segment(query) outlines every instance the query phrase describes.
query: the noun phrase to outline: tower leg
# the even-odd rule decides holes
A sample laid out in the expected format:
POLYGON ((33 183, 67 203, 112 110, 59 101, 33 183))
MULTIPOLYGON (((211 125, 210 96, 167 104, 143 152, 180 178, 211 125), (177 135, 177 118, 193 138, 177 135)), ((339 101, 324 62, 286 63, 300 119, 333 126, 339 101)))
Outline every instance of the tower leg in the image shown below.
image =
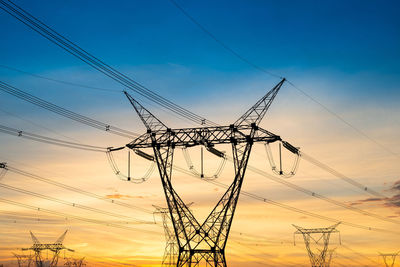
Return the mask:
POLYGON ((219 201, 201 226, 190 210, 173 188, 171 180, 174 148, 172 147, 160 148, 158 145, 154 146, 154 153, 157 163, 167 203, 179 250, 177 266, 203 266, 226 267, 225 249, 239 196, 252 145, 251 141, 255 131, 251 131, 249 138, 250 142, 239 145, 232 143, 235 172, 235 177, 233 182, 219 201))

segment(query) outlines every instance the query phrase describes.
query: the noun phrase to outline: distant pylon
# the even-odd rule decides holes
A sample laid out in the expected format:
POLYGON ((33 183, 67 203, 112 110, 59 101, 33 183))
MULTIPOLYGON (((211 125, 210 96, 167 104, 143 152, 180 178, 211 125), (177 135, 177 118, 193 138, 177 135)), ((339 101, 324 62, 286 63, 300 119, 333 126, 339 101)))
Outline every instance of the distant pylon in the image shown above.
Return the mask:
POLYGON ((29 254, 30 255, 20 254, 13 253, 16 258, 17 258, 18 266, 21 267, 30 267, 32 263, 33 257, 33 255, 29 254))
POLYGON ((386 267, 394 267, 395 263, 395 260, 397 256, 400 252, 400 251, 396 253, 380 253, 380 257, 381 255, 383 259, 386 267))
POLYGON ((166 241, 166 245, 162 261, 162 266, 176 266, 178 258, 179 252, 179 248, 173 227, 172 222, 168 208, 165 208, 153 205, 156 210, 155 214, 160 214, 162 218, 165 236, 166 241))
POLYGON ((297 230, 293 235, 299 234, 303 234, 304 241, 310 260, 312 267, 329 267, 332 259, 333 254, 335 249, 329 249, 329 243, 330 237, 332 233, 339 233, 339 239, 340 237, 340 232, 336 228, 340 223, 336 224, 326 228, 311 228, 307 229, 294 225, 293 225, 297 230), (319 241, 323 240, 323 243, 319 241))
POLYGON ((52 267, 56 267, 58 263, 59 255, 62 250, 67 250, 73 252, 74 252, 74 250, 66 248, 62 243, 63 243, 67 231, 65 231, 56 241, 55 243, 46 243, 44 244, 39 241, 32 232, 30 232, 32 240, 33 240, 33 244, 31 247, 22 249, 23 251, 27 251, 29 250, 34 252, 34 258, 35 266, 38 267, 43 267, 47 266, 52 267), (53 254, 51 261, 45 262, 44 261, 42 257, 42 251, 45 251, 43 250, 51 251, 53 254))
POLYGON ((84 261, 85 257, 81 258, 75 258, 69 257, 64 259, 66 259, 66 262, 63 264, 66 266, 75 267, 79 267, 86 266, 86 263, 84 261))

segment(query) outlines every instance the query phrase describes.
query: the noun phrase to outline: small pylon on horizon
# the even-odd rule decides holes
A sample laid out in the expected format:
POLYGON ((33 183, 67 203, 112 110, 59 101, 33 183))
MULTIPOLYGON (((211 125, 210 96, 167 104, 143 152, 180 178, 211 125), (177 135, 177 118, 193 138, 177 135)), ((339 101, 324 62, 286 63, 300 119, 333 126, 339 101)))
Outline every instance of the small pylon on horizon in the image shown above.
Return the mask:
POLYGON ((337 248, 329 249, 329 245, 330 237, 332 233, 339 233, 339 241, 340 239, 340 232, 336 228, 340 223, 336 224, 326 228, 308 228, 308 229, 293 225, 297 230, 294 234, 294 242, 296 234, 302 234, 303 236, 305 245, 310 259, 311 267, 329 267, 331 263, 334 251, 337 248), (323 243, 321 241, 322 239, 323 243))
POLYGON ((386 267, 394 267, 395 265, 395 261, 397 256, 400 252, 400 251, 396 253, 379 253, 380 255, 383 259, 384 263, 386 267))

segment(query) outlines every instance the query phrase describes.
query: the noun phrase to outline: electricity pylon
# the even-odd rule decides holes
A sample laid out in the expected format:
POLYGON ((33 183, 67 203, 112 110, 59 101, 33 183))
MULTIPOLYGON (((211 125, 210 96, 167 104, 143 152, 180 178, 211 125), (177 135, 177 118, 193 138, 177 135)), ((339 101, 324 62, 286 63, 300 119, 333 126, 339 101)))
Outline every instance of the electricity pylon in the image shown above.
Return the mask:
POLYGON ((35 236, 31 231, 30 234, 33 241, 33 245, 31 247, 21 249, 24 251, 30 250, 34 252, 34 256, 35 266, 38 267, 45 267, 45 265, 42 256, 42 251, 47 250, 52 252, 53 254, 51 261, 50 261, 48 266, 53 267, 57 266, 60 252, 63 250, 67 250, 73 252, 74 252, 74 250, 67 248, 62 244, 68 230, 67 230, 53 243, 41 243, 35 236))
POLYGON ((397 256, 400 252, 400 251, 396 253, 380 253, 380 257, 381 255, 383 259, 386 267, 394 267, 395 263, 395 260, 397 256))
POLYGON ((64 266, 77 267, 87 266, 86 265, 86 263, 84 261, 85 257, 81 258, 76 258, 68 257, 70 258, 66 258, 66 263, 65 261, 64 266))
POLYGON ((124 92, 148 131, 125 146, 135 151, 142 148, 152 148, 157 164, 177 243, 179 248, 177 266, 226 266, 225 249, 238 200, 252 146, 256 142, 271 143, 282 139, 278 136, 258 126, 285 80, 283 79, 232 125, 220 126, 174 129, 169 128, 126 92, 124 92), (213 147, 218 144, 231 144, 233 153, 235 176, 232 183, 203 223, 199 223, 187 206, 174 189, 171 181, 174 151, 175 147, 188 147, 203 145, 211 151, 219 152, 213 147))
POLYGON ((168 208, 165 208, 153 205, 156 209, 155 215, 156 214, 160 214, 162 218, 165 236, 166 241, 166 245, 162 261, 162 266, 176 266, 177 261, 179 252, 179 246, 178 246, 173 227, 172 222, 168 208))
POLYGON ((30 253, 29 255, 19 254, 13 253, 16 258, 17 258, 18 266, 21 267, 30 267, 32 263, 33 257, 30 253))
POLYGON ((336 224, 326 228, 310 228, 308 229, 293 225, 297 230, 293 235, 301 234, 303 235, 304 241, 309 257, 312 267, 329 267, 331 262, 333 253, 335 249, 329 249, 329 245, 330 237, 332 233, 339 233, 340 238, 340 232, 336 228, 340 223, 336 224), (324 243, 320 243, 321 240, 324 243))

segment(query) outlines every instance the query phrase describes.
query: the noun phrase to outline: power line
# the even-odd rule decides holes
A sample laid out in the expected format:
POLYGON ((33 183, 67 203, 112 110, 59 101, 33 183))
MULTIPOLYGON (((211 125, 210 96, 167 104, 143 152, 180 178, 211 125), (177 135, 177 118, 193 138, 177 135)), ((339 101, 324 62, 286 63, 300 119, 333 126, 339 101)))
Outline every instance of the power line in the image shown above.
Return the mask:
POLYGON ((102 61, 98 58, 92 55, 65 37, 58 33, 47 25, 11 1, 10 0, 6 1, 1 0, 0 3, 1 4, 0 8, 26 25, 47 39, 97 70, 133 91, 154 102, 172 111, 177 114, 193 121, 199 124, 205 124, 214 125, 216 124, 170 101, 116 70, 102 61))
POLYGON ((116 222, 114 223, 125 224, 131 224, 132 222, 136 223, 149 224, 154 224, 154 222, 148 221, 143 220, 124 215, 121 215, 116 213, 103 210, 76 203, 71 202, 60 199, 45 195, 19 188, 9 185, 2 183, 0 183, 0 187, 9 190, 27 195, 28 195, 58 203, 77 208, 105 215, 122 219, 129 219, 133 221, 126 221, 116 222))
POLYGON ((47 127, 32 121, 32 120, 27 119, 20 116, 16 114, 5 110, 0 108, 0 111, 3 112, 3 113, 14 117, 25 122, 27 122, 34 126, 45 130, 51 132, 55 134, 66 138, 76 142, 80 142, 79 141, 73 138, 62 134, 58 132, 47 127))
POLYGON ((47 77, 35 74, 25 71, 12 67, 0 64, 0 68, 1 68, 28 75, 37 78, 54 82, 61 84, 88 89, 111 92, 118 93, 122 92, 122 90, 116 90, 103 88, 85 85, 80 84, 61 80, 47 77))
POLYGON ((111 222, 106 222, 99 220, 69 214, 52 210, 47 209, 34 206, 2 198, 0 198, 0 202, 6 203, 12 205, 21 207, 38 211, 58 216, 65 218, 68 218, 86 222, 96 224, 108 226, 122 229, 132 231, 138 231, 147 233, 152 234, 160 235, 160 233, 154 231, 134 228, 122 225, 111 222))
MULTIPOLYGON (((271 175, 253 166, 248 165, 248 169, 265 177, 269 179, 284 185, 295 190, 306 194, 315 198, 317 198, 340 207, 368 216, 391 223, 400 224, 400 222, 396 220, 389 218, 373 213, 369 212, 341 202, 327 197, 304 188, 289 182, 288 181, 271 175)), ((70 142, 64 141, 57 139, 53 139, 59 142, 47 142, 52 144, 74 148, 88 150, 92 149, 86 149, 85 146, 90 147, 92 146, 81 144, 77 144, 80 146, 67 146, 70 142), (67 144, 63 143, 66 142, 67 144)), ((19 131, 14 129, 13 128, 14 132, 10 131, 3 131, 0 124, 0 132, 3 132, 18 136, 19 131)), ((28 138, 35 141, 46 142, 47 137, 39 136, 45 141, 39 141, 42 139, 28 138)), ((107 152, 104 150, 92 150, 97 152, 107 152)), ((227 160, 233 161, 231 157, 227 156, 227 160)), ((353 181, 349 177, 349 181, 353 181)), ((38 136, 37 134, 33 136, 38 136)), ((354 180, 354 184, 356 183, 354 180)))
POLYGON ((24 138, 48 144, 56 145, 70 148, 90 151, 97 152, 101 152, 105 153, 107 150, 107 148, 89 145, 62 140, 48 137, 31 133, 24 131, 12 128, 2 125, 0 125, 0 132, 15 136, 24 138))
MULTIPOLYGON (((77 46, 54 31, 47 26, 19 7, 10 1, 9 1, 12 5, 16 7, 18 9, 15 9, 11 6, 7 4, 3 1, 1 1, 6 7, 11 9, 16 14, 12 14, 7 10, 3 8, 4 10, 14 16, 18 14, 23 18, 28 19, 29 22, 33 23, 33 25, 37 26, 46 33, 50 34, 50 36, 56 36, 56 40, 59 41, 63 41, 60 43, 70 43, 77 47, 77 46), (61 36, 61 39, 57 39, 60 38, 61 36), (19 12, 22 11, 22 13, 19 12), (44 26, 44 28, 41 27, 44 26)), ((206 32, 206 33, 211 34, 210 36, 221 44, 223 45, 236 55, 243 59, 245 59, 242 57, 227 46, 208 31, 192 17, 186 12, 181 8, 180 8, 175 1, 171 0, 171 2, 173 2, 175 6, 179 7, 181 11, 186 15, 194 22, 206 32)), ((98 62, 96 63, 100 63, 104 64, 104 63, 100 61, 96 58, 90 60, 98 60, 98 62)), ((102 125, 101 128, 107 127, 106 128, 110 126, 108 125, 102 125)), ((86 51, 82 50, 79 54, 83 52, 87 53, 86 51)), ((92 56, 89 54, 85 55, 88 56, 92 56)), ((274 75, 278 78, 280 76, 274 75)), ((28 25, 28 26, 33 27, 32 25, 28 25)), ((106 65, 104 66, 108 67, 110 66, 106 65)), ((44 36, 48 38, 49 36, 44 36)), ((72 48, 68 46, 68 47, 72 49, 72 48)), ((52 41, 54 42, 53 38, 52 41)), ((272 75, 271 73, 268 74, 272 75)), ((40 33, 43 34, 43 32, 40 33)), ((263 68, 258 68, 261 69, 263 68)), ((291 84, 294 86, 292 83, 291 84)))
MULTIPOLYGON (((248 192, 241 190, 241 194, 262 202, 269 204, 304 215, 324 220, 336 223, 340 222, 344 225, 351 227, 370 231, 374 231, 383 233, 394 234, 399 235, 400 233, 398 232, 372 227, 365 226, 332 218, 315 213, 310 212, 300 209, 278 202, 268 199, 253 193, 248 192)), ((229 186, 220 182, 213 180, 203 179, 196 176, 191 172, 183 168, 176 166, 173 167, 178 171, 187 174, 195 178, 215 185, 227 189, 229 186)))
POLYGON ((353 249, 342 243, 341 246, 342 247, 343 247, 348 250, 349 250, 360 257, 370 261, 375 264, 375 266, 379 265, 379 262, 376 261, 365 255, 360 253, 361 252, 358 252, 353 249))
POLYGON ((107 124, 101 122, 79 114, 66 109, 47 101, 37 97, 5 83, 0 80, 0 90, 23 100, 50 111, 70 119, 95 128, 112 133, 125 137, 130 138, 137 137, 138 134, 107 124))
MULTIPOLYGON (((243 191, 242 190, 242 194, 244 195, 263 202, 266 203, 270 204, 295 212, 300 213, 304 215, 321 219, 333 222, 339 222, 339 220, 331 218, 310 212, 309 212, 299 209, 274 201, 259 196, 255 194, 243 191)), ((377 228, 369 227, 343 221, 343 224, 348 226, 366 230, 373 231, 389 233, 394 234, 400 234, 395 232, 377 228)), ((195 176, 190 172, 185 170, 185 169, 175 166, 174 169, 178 169, 176 170, 183 172, 192 176, 199 179, 201 179, 195 176)), ((227 188, 227 185, 225 185, 216 181, 203 180, 213 184, 220 187, 227 188)), ((104 200, 104 199, 105 198, 101 197, 100 198, 104 200)), ((113 200, 112 203, 116 203, 113 200)))
MULTIPOLYGON (((225 43, 218 38, 200 23, 184 9, 174 0, 169 0, 173 5, 193 23, 207 35, 222 47, 229 52, 234 56, 243 62, 257 70, 263 73, 276 78, 282 78, 282 76, 276 74, 269 71, 254 63, 234 50, 225 43)), ((387 152, 396 157, 400 157, 400 155, 368 135, 366 133, 350 123, 338 114, 332 110, 305 91, 299 87, 289 80, 287 81, 290 85, 302 94, 321 107, 326 111, 351 128, 355 131, 387 152)))
POLYGON ((148 209, 126 203, 118 200, 112 199, 89 192, 79 188, 70 186, 38 175, 34 174, 21 170, 7 164, 6 168, 7 170, 17 174, 23 175, 23 176, 50 184, 73 192, 88 196, 89 197, 94 198, 121 206, 132 209, 138 210, 149 214, 153 214, 153 211, 148 209))
MULTIPOLYGON (((252 63, 252 62, 241 56, 217 38, 210 32, 199 23, 182 8, 173 0, 170 1, 178 8, 193 22, 200 27, 203 31, 228 50, 243 61, 264 72, 270 75, 277 77, 279 77, 280 76, 267 71, 264 69, 252 63)), ((326 108, 326 107, 314 99, 292 83, 289 83, 293 86, 304 93, 304 94, 310 98, 315 102, 318 102, 321 106, 325 108, 344 122, 350 126, 353 127, 353 126, 345 121, 341 118, 335 113, 326 108)), ((34 19, 38 22, 43 25, 48 29, 56 33, 52 30, 47 26, 38 20, 34 19)), ((12 4, 16 7, 24 12, 22 9, 10 1, 11 5, 12 4)), ((30 14, 26 12, 27 15, 31 16, 30 14)), ((12 68, 11 69, 18 71, 20 71, 12 68)), ((372 138, 371 141, 375 141, 372 138)), ((3 4, 8 5, 6 4, 5 4, 2 0, 3 4)), ((63 41, 69 41, 62 37, 66 40, 63 41)), ((85 52, 87 51, 82 50, 85 52)), ((375 143, 379 144, 378 142, 375 143)))
MULTIPOLYGON (((370 212, 360 209, 355 207, 327 197, 309 190, 300 186, 294 184, 288 181, 271 175, 266 172, 259 169, 253 166, 248 165, 248 170, 258 174, 267 178, 268 179, 286 186, 300 192, 327 202, 335 205, 358 213, 364 215, 378 219, 383 221, 390 222, 396 224, 400 224, 400 222, 396 220, 389 218, 370 212)), ((228 160, 232 161, 232 159, 228 157, 228 160)))
POLYGON ((391 201, 388 197, 364 185, 337 171, 326 164, 325 164, 310 156, 302 151, 301 152, 301 157, 316 166, 324 170, 337 177, 351 185, 358 188, 363 191, 368 193, 374 196, 384 199, 388 201, 391 201))
MULTIPOLYGON (((269 177, 269 179, 273 179, 273 180, 290 187, 294 189, 302 192, 317 198, 327 201, 331 203, 342 207, 348 209, 358 212, 362 214, 374 217, 383 220, 399 224, 400 223, 395 220, 393 220, 389 218, 387 218, 368 212, 362 210, 342 203, 338 201, 333 200, 323 196, 315 193, 311 191, 300 187, 290 183, 285 180, 280 179, 272 176, 270 176, 266 173, 253 167, 249 166, 249 169, 257 172, 265 176, 269 177)), ((74 113, 75 116, 81 116, 81 115, 74 113)), ((103 124, 105 123, 98 122, 97 123, 105 125, 103 124)), ((86 119, 91 120, 93 119, 91 119, 86 117, 86 119)), ((53 144, 58 144, 54 142, 53 142, 53 144)), ((36 139, 30 138, 34 140, 36 139)), ((52 105, 54 104, 49 103, 52 105)))

